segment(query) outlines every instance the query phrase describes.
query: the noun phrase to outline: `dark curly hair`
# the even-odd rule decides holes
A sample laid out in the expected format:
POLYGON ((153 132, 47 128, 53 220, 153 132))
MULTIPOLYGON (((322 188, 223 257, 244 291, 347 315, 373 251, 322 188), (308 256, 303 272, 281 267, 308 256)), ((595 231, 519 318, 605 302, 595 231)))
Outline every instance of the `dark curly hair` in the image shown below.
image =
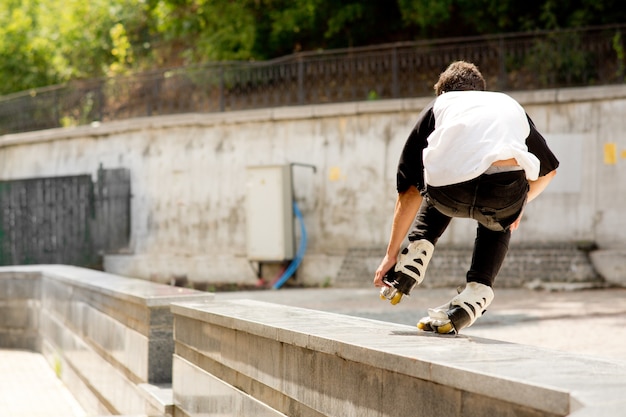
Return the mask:
POLYGON ((437 97, 445 92, 456 91, 467 91, 469 90, 482 91, 486 90, 486 82, 479 70, 474 64, 464 61, 455 61, 449 65, 445 71, 440 74, 439 79, 434 86, 437 97))

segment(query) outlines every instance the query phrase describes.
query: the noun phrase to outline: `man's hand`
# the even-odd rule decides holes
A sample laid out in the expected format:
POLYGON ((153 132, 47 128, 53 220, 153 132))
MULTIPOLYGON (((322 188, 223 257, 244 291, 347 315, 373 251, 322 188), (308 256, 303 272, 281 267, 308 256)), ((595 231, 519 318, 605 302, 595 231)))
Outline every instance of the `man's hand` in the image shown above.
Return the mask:
POLYGON ((523 208, 519 216, 518 217, 509 227, 510 230, 513 231, 517 230, 519 227, 524 213, 524 209, 523 208))
POLYGON ((376 271, 373 283, 375 287, 383 287, 387 286, 382 280, 384 276, 397 261, 397 257, 403 242, 414 220, 422 202, 422 197, 415 186, 411 186, 405 191, 399 193, 396 202, 390 237, 385 256, 376 271))
POLYGON ((389 286, 383 282, 383 278, 388 271, 393 267, 397 260, 386 255, 381 262, 379 266, 376 271, 375 276, 373 283, 374 287, 384 287, 389 286))

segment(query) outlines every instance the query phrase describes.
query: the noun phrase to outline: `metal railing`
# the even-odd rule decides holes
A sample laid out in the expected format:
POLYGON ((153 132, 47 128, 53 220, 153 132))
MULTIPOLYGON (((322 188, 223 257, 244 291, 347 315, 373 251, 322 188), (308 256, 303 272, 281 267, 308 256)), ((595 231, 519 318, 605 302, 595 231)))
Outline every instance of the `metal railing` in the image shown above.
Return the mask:
POLYGON ((425 96, 433 94, 432 87, 441 71, 452 61, 462 59, 476 63, 487 80, 489 89, 508 91, 624 83, 626 67, 624 32, 626 24, 582 29, 523 33, 388 44, 376 46, 294 54, 265 62, 228 62, 147 72, 130 76, 77 81, 0 97, 0 134, 4 134, 130 118, 192 112, 218 112, 268 107, 425 96))

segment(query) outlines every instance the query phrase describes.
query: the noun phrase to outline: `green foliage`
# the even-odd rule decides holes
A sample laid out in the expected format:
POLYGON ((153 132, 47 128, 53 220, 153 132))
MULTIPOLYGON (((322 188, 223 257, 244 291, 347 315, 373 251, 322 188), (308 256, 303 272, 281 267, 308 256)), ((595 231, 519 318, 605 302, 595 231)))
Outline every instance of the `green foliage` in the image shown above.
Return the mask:
POLYGON ((424 29, 429 29, 437 26, 449 20, 452 12, 453 6, 456 2, 453 0, 398 0, 402 17, 405 22, 415 23, 420 27, 424 29))
POLYGON ((48 42, 44 39, 33 36, 30 29, 37 23, 36 2, 32 0, 11 0, 0 2, 0 74, 3 81, 0 85, 0 90, 2 94, 55 83, 57 79, 56 71, 48 69, 48 63, 51 57, 51 53, 48 49, 48 42))
MULTIPOLYGON (((261 27, 261 38, 255 47, 255 52, 260 56, 267 56, 267 51, 264 51, 263 43, 268 42, 270 47, 275 50, 281 50, 290 53, 294 51, 298 51, 304 48, 308 49, 309 44, 316 36, 316 28, 318 24, 318 12, 321 4, 321 0, 295 0, 291 3, 291 7, 283 7, 274 9, 262 15, 264 23, 261 27)), ((259 7, 257 15, 262 13, 259 7)))
MULTIPOLYGON (((0 95, 68 81, 73 79, 120 75, 147 69, 230 60, 257 60, 274 58, 294 52, 440 37, 462 36, 626 22, 626 10, 620 0, 483 0, 283 0, 4 0, 0 5, 0 95)), ((574 68, 585 67, 579 58, 571 56, 567 59, 574 68)), ((538 51, 545 58, 550 51, 538 51)))
POLYGON ((138 15, 142 9, 140 0, 118 0, 113 3, 109 0, 9 0, 0 2, 0 75, 4 81, 0 86, 1 94, 64 82, 71 79, 96 77, 120 73, 134 65, 128 26, 137 31, 137 23, 142 21, 138 15))
POLYGON ((248 1, 237 2, 228 0, 151 0, 148 9, 148 18, 152 31, 161 42, 161 47, 157 52, 159 62, 166 63, 171 60, 176 64, 184 63, 189 64, 220 60, 252 59, 251 52, 255 37, 255 23, 254 16, 248 6, 248 1))
POLYGON ((589 55, 580 47, 581 41, 577 34, 572 32, 562 34, 549 36, 546 40, 537 41, 533 47, 532 53, 528 54, 525 65, 526 68, 539 75, 539 79, 542 86, 550 85, 554 86, 560 83, 581 83, 590 81, 593 74, 589 74, 589 55))
POLYGON ((153 0, 149 3, 150 17, 154 35, 162 40, 159 60, 181 63, 198 63, 219 60, 252 60, 273 58, 298 51, 363 45, 391 40, 389 33, 401 32, 402 28, 397 7, 385 0, 340 2, 325 0, 242 0, 235 2, 228 0, 153 0))

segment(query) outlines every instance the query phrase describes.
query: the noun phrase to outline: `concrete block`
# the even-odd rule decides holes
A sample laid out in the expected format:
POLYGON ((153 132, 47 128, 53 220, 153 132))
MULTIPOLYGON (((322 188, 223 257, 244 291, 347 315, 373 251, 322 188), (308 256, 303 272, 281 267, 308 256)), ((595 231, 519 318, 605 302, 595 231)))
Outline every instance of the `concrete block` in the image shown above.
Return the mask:
POLYGON ((357 112, 357 106, 356 102, 347 102, 343 103, 334 103, 319 105, 315 105, 311 106, 313 115, 313 117, 319 118, 326 117, 338 117, 355 115, 357 112))
POLYGON ((37 307, 38 303, 34 302, 15 301, 13 302, 0 302, 0 329, 20 329, 24 330, 29 329, 38 329, 38 315, 39 310, 37 307))
POLYGON ((17 349, 36 351, 40 351, 41 340, 36 329, 15 330, 7 329, 0 329, 0 348, 17 349))
POLYGON ((592 88, 579 87, 565 88, 555 90, 557 94, 556 100, 559 102, 575 102, 597 100, 605 100, 613 98, 623 97, 626 90, 623 85, 612 85, 608 86, 599 86, 592 88))
POLYGON ((61 380, 66 369, 70 369, 88 388, 111 411, 117 414, 140 414, 145 412, 145 399, 139 392, 133 378, 126 375, 121 368, 117 367, 93 349, 78 336, 70 331, 60 323, 47 316, 42 323, 46 329, 52 330, 44 340, 50 347, 44 352, 51 356, 48 360, 53 362, 58 361, 62 364, 60 368, 61 380))
POLYGON ((398 373, 384 373, 381 407, 382 415, 390 417, 399 416, 411 416, 415 415, 429 417, 445 416, 450 417, 466 417, 461 411, 462 392, 444 385, 435 384, 422 380, 408 377, 398 373))
POLYGON ((372 112, 389 113, 393 112, 395 113, 399 112, 403 110, 403 99, 397 99, 395 100, 377 100, 356 102, 356 111, 359 113, 374 113, 372 112))
POLYGON ((564 414, 554 414, 546 412, 537 412, 537 410, 532 408, 535 404, 531 404, 527 407, 517 404, 513 404, 500 401, 486 401, 485 397, 476 395, 469 393, 463 393, 459 416, 466 417, 482 417, 487 416, 510 417, 560 417, 564 414))
POLYGON ((39 274, 35 273, 17 273, 10 271, 6 271, 0 272, 0 300, 6 299, 9 300, 26 300, 31 299, 36 300, 40 299, 40 293, 39 274))
POLYGON ((401 99, 402 105, 402 110, 410 112, 415 112, 415 114, 419 114, 419 112, 429 104, 434 98, 434 96, 429 96, 431 97, 410 98, 405 99, 401 99))
POLYGON ((506 93, 510 95, 524 106, 530 104, 534 105, 541 104, 553 103, 557 99, 559 90, 533 90, 531 91, 517 91, 506 93))
MULTIPOLYGON (((227 339, 234 339, 233 330, 226 327, 218 326, 209 326, 205 323, 186 317, 177 317, 175 323, 175 332, 174 337, 177 344, 176 350, 178 351, 178 346, 182 345, 192 348, 208 358, 219 363, 223 362, 222 353, 222 343, 228 343, 227 339)), ((233 345, 234 341, 229 343, 233 345)))
POLYGON ((181 411, 187 416, 216 415, 230 415, 264 417, 284 417, 285 415, 260 402, 251 396, 220 380, 205 371, 182 358, 175 356, 173 376, 174 398, 177 411, 181 411))
POLYGON ((624 387, 624 364, 472 337, 437 336, 419 331, 412 327, 247 300, 238 300, 173 306, 177 327, 181 316, 187 337, 180 339, 176 329, 176 353, 181 357, 229 384, 235 386, 287 415, 328 416, 390 416, 418 414, 428 416, 477 416, 481 415, 526 416, 563 416, 582 409, 592 410, 606 405, 604 398, 618 398, 624 387), (190 316, 198 323, 204 321, 200 329, 205 336, 218 329, 215 334, 225 335, 226 342, 213 340, 211 344, 219 344, 220 354, 212 358, 204 355, 205 349, 188 344, 193 340, 190 316), (579 378, 590 370, 602 379, 579 378), (263 326, 281 331, 262 331, 263 326))
POLYGON ((174 416, 173 391, 171 387, 171 384, 166 386, 160 386, 149 384, 139 384, 138 387, 146 399, 147 405, 147 414, 151 416, 154 415, 159 415, 166 416, 164 415, 174 416))
POLYGON ((292 106, 288 107, 281 107, 273 109, 272 114, 272 119, 277 121, 281 120, 298 119, 307 119, 313 117, 313 108, 310 106, 292 106))
POLYGON ((597 250, 590 253, 590 256, 594 267, 598 273, 600 275, 604 278, 606 282, 615 285, 626 287, 626 250, 614 249, 609 250, 597 250))
POLYGON ((43 266, 0 267, 0 288, 8 298, 0 298, 0 346, 41 351, 75 395, 92 415, 112 413, 116 414, 155 415, 167 412, 166 406, 160 406, 138 385, 149 383, 171 382, 172 356, 174 350, 173 333, 173 317, 169 308, 170 302, 178 300, 208 300, 214 298, 212 294, 136 280, 85 269, 59 265, 43 266))
MULTIPOLYGON (((91 346, 99 351, 101 355, 111 358, 120 366, 140 380, 147 381, 148 377, 150 356, 148 350, 148 337, 77 298, 73 297, 68 299, 65 303, 59 300, 45 304, 49 306, 57 306, 56 309, 50 310, 44 307, 41 311, 46 319, 52 318, 65 326, 81 338, 88 341, 91 346), (60 304, 67 304, 67 308, 58 308, 60 304)), ((42 330, 44 335, 51 338, 51 332, 59 330, 44 326, 42 330)))

